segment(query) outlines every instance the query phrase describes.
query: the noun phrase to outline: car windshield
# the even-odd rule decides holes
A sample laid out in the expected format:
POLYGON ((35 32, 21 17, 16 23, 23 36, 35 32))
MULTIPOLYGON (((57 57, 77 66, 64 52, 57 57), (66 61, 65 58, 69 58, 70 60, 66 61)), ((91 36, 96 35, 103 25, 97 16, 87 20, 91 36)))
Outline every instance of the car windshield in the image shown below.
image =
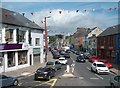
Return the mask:
POLYGON ((58 59, 61 60, 66 60, 64 59, 58 59))
POLYGON ((107 67, 103 64, 97 64, 97 67, 107 67))
POLYGON ((84 59, 84 57, 80 55, 79 57, 80 59, 84 59))
POLYGON ((43 72, 48 70, 48 68, 40 68, 36 71, 39 72, 43 72))
POLYGON ((47 62, 47 65, 53 65, 53 62, 47 62))

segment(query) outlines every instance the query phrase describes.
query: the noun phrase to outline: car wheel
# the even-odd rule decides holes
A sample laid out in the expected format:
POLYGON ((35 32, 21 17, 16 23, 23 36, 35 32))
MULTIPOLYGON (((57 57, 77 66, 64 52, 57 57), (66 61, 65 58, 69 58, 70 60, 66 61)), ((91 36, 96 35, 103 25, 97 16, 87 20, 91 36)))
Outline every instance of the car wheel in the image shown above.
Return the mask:
POLYGON ((47 80, 49 81, 51 77, 49 75, 47 80))
POLYGON ((94 71, 98 74, 99 74, 98 70, 94 71))
POLYGON ((92 73, 93 71, 92 66, 91 68, 92 73))
POLYGON ((15 86, 19 85, 18 84, 18 80, 15 80, 13 84, 15 86))
POLYGON ((115 88, 115 87, 113 83, 111 83, 111 88, 115 88))

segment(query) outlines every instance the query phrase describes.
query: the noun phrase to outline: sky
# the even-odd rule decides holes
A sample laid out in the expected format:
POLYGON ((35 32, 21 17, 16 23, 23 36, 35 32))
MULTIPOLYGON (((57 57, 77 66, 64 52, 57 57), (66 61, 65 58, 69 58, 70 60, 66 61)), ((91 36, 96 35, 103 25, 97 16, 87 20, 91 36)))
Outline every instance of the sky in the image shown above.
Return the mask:
POLYGON ((103 30, 111 26, 119 24, 118 23, 118 2, 9 2, 5 1, 7 2, 2 2, 2 8, 4 8, 17 12, 21 13, 19 14, 25 13, 25 15, 23 15, 32 21, 33 21, 41 27, 44 28, 44 23, 41 22, 44 22, 44 17, 49 17, 47 16, 51 17, 46 19, 47 28, 49 32, 49 34, 72 34, 75 32, 77 27, 93 28, 97 26, 103 30), (61 10, 61 14, 59 13, 61 10), (75 11, 79 10, 78 11, 78 12, 75 11), (111 11, 110 9, 111 7, 111 11), (31 14, 32 13, 34 14, 31 14))

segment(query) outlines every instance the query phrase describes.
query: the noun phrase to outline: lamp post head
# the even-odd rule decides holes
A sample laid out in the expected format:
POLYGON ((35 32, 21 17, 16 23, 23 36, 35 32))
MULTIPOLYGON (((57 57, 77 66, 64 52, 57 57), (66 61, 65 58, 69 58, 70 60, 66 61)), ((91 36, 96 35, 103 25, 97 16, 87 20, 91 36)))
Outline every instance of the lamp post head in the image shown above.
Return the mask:
POLYGON ((50 18, 52 16, 46 16, 48 17, 44 17, 46 18, 50 18))

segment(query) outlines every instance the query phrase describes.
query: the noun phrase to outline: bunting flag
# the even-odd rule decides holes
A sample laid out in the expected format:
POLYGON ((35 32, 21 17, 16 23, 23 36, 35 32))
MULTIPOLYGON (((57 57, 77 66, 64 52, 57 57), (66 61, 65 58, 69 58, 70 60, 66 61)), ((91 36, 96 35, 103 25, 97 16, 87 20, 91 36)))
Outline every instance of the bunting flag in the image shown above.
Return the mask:
POLYGON ((113 8, 109 8, 110 12, 112 9, 113 8))
POLYGON ((115 10, 118 8, 114 7, 114 11, 115 10))
POLYGON ((22 13, 23 17, 25 14, 26 13, 22 13))
POLYGON ((43 20, 45 19, 41 20, 41 22, 42 24, 46 22, 43 20))
POLYGON ((63 11, 59 11, 60 15, 62 12, 63 11))
POLYGON ((80 10, 76 10, 76 13, 80 12, 78 11, 80 10))
POLYGON ((31 15, 33 15, 33 12, 31 12, 31 15))
POLYGON ((9 16, 7 15, 9 14, 5 13, 5 17, 9 16))

